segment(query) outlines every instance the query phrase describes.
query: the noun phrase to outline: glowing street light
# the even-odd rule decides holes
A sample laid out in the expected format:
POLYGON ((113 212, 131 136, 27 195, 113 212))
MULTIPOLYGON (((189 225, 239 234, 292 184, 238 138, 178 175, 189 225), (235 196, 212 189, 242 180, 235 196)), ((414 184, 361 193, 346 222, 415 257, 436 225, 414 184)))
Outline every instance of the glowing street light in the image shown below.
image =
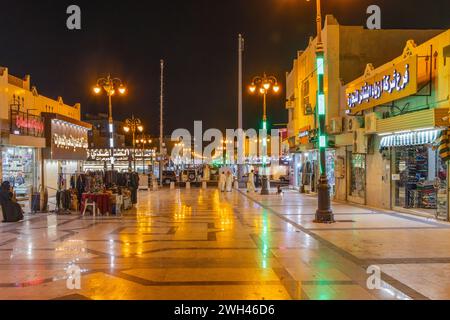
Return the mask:
MULTIPOLYGON (((141 144, 142 150, 142 159, 143 173, 145 176, 145 146, 152 143, 152 140, 150 136, 146 134, 142 133, 140 137, 141 138, 136 139, 136 143, 139 144, 141 144)), ((151 159, 151 163, 153 163, 153 159, 151 159)))
MULTIPOLYGON (((103 89, 108 97, 108 108, 109 112, 108 117, 108 126, 109 136, 110 156, 111 170, 114 170, 114 130, 112 114, 112 97, 115 93, 116 88, 118 88, 121 95, 125 94, 126 90, 122 82, 119 78, 112 78, 109 74, 106 78, 102 78, 98 79, 96 84, 93 88, 93 92, 97 95, 101 93, 103 89)), ((106 169, 106 162, 105 167, 106 169)))
MULTIPOLYGON (((250 86, 249 87, 250 92, 253 93, 256 91, 257 87, 259 87, 259 93, 263 95, 263 130, 267 130, 267 96, 270 92, 277 93, 281 90, 277 79, 273 76, 267 76, 264 72, 263 76, 258 76, 254 77, 250 86), (272 91, 270 90, 272 87, 272 91)), ((262 140, 262 166, 263 170, 261 195, 269 195, 269 182, 266 171, 267 147, 267 131, 262 140)))
MULTIPOLYGON (((131 132, 132 134, 133 151, 133 155, 134 171, 136 171, 136 152, 135 148, 136 142, 135 134, 138 130, 138 132, 143 132, 143 127, 140 119, 136 118, 135 118, 133 114, 132 117, 128 119, 125 120, 125 125, 123 128, 124 132, 127 133, 131 132)), ((131 160, 129 163, 129 167, 131 168, 131 160)))

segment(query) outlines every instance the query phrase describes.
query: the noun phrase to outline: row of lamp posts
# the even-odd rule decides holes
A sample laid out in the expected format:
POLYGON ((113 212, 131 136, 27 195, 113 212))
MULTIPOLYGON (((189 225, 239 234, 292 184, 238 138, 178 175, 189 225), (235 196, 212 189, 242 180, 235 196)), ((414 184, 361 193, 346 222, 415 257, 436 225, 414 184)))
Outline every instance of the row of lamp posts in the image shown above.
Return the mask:
MULTIPOLYGON (((326 110, 324 90, 324 69, 325 65, 323 44, 321 34, 322 29, 321 6, 320 0, 316 0, 316 19, 317 33, 316 56, 316 69, 318 82, 317 99, 317 113, 319 124, 319 133, 318 146, 320 157, 320 176, 318 188, 318 208, 316 212, 315 222, 322 223, 329 223, 334 222, 334 217, 331 209, 330 188, 328 181, 326 169, 326 149, 328 145, 328 139, 325 128, 326 124, 326 110)), ((108 124, 111 168, 114 169, 114 128, 112 116, 112 97, 118 92, 122 95, 126 93, 126 89, 121 80, 117 78, 112 78, 109 74, 107 77, 98 79, 97 83, 94 89, 95 94, 99 94, 104 90, 108 96, 109 106, 108 124)), ((267 95, 270 93, 278 93, 280 89, 277 79, 273 76, 267 76, 264 72, 263 76, 258 76, 254 77, 249 87, 250 93, 260 93, 263 97, 263 116, 262 129, 267 131, 267 95)), ((265 195, 269 194, 269 181, 266 168, 267 154, 267 135, 264 135, 262 143, 262 187, 261 194, 265 195)), ((134 169, 136 170, 135 146, 137 141, 135 135, 137 131, 142 133, 143 127, 140 120, 133 117, 126 120, 124 130, 132 133, 133 145, 134 169)), ((145 142, 152 141, 146 138, 142 138, 141 141, 144 151, 145 142)))
MULTIPOLYGON (((98 79, 93 89, 94 93, 98 95, 103 91, 107 94, 108 100, 108 128, 109 138, 110 160, 111 170, 114 170, 114 150, 115 146, 114 135, 114 124, 112 114, 112 97, 118 93, 123 96, 127 90, 120 78, 112 78, 109 74, 107 77, 98 79)), ((145 145, 150 144, 152 141, 149 136, 143 133, 143 126, 140 119, 136 118, 132 114, 132 117, 125 120, 125 126, 123 127, 124 133, 132 133, 133 157, 133 163, 134 171, 136 171, 136 144, 142 144, 142 151, 143 169, 145 175, 145 158, 144 154, 145 150, 145 145), (136 139, 136 133, 141 133, 140 139, 136 139)), ((132 169, 132 162, 130 158, 129 163, 129 168, 132 169)))

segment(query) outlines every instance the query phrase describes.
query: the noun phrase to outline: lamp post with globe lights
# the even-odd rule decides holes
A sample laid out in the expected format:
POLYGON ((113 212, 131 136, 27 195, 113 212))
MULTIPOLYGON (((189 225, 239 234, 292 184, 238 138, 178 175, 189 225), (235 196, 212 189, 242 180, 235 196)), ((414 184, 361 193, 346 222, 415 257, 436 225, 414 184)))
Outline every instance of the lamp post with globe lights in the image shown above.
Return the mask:
POLYGON ((125 94, 127 90, 119 78, 112 78, 109 74, 107 77, 98 79, 96 84, 93 89, 94 93, 97 95, 101 94, 102 91, 106 92, 108 99, 108 126, 109 138, 110 156, 111 170, 114 170, 114 129, 112 113, 112 98, 117 92, 121 95, 125 94))
MULTIPOLYGON (((136 140, 135 136, 136 132, 143 132, 143 127, 140 119, 136 118, 135 118, 133 114, 132 117, 125 120, 125 125, 123 129, 125 133, 132 133, 133 156, 134 171, 136 171, 136 140)), ((130 160, 129 166, 131 169, 131 162, 130 160)))
POLYGON ((267 76, 264 72, 263 76, 258 76, 254 77, 249 88, 250 94, 260 93, 263 97, 263 119, 262 128, 265 133, 262 139, 262 179, 261 177, 262 183, 261 195, 268 195, 270 187, 269 186, 269 180, 267 176, 266 168, 267 154, 267 95, 270 93, 277 93, 281 90, 277 79, 273 76, 267 76))

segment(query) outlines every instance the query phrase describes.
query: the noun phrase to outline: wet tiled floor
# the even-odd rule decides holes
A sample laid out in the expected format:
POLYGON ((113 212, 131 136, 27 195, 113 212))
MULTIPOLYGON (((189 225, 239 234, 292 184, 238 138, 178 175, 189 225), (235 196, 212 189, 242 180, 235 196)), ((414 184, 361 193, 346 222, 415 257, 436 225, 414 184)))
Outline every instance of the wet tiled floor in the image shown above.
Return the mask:
POLYGON ((62 299, 67 298, 90 299, 236 299, 450 299, 450 224, 400 214, 377 211, 345 204, 332 204, 338 222, 333 224, 313 224, 316 198, 292 192, 278 195, 263 196, 236 191, 223 194, 214 189, 192 189, 188 190, 163 190, 154 192, 140 191, 138 206, 121 217, 84 217, 74 214, 66 216, 44 215, 27 216, 27 220, 21 223, 0 225, 0 299, 62 299), (378 265, 381 270, 381 288, 372 290, 366 288, 368 265, 378 265), (67 285, 67 269, 70 265, 81 269, 81 288, 70 290, 67 285))

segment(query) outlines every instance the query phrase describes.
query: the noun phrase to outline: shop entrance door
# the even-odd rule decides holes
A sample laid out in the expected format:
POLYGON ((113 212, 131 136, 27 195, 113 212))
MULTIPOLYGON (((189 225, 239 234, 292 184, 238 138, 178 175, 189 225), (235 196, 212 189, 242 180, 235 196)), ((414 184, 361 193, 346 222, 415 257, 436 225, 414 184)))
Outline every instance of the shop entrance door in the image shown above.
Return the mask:
POLYGON ((348 192, 347 197, 348 201, 364 205, 366 204, 366 154, 357 154, 350 151, 347 153, 348 165, 348 192))

